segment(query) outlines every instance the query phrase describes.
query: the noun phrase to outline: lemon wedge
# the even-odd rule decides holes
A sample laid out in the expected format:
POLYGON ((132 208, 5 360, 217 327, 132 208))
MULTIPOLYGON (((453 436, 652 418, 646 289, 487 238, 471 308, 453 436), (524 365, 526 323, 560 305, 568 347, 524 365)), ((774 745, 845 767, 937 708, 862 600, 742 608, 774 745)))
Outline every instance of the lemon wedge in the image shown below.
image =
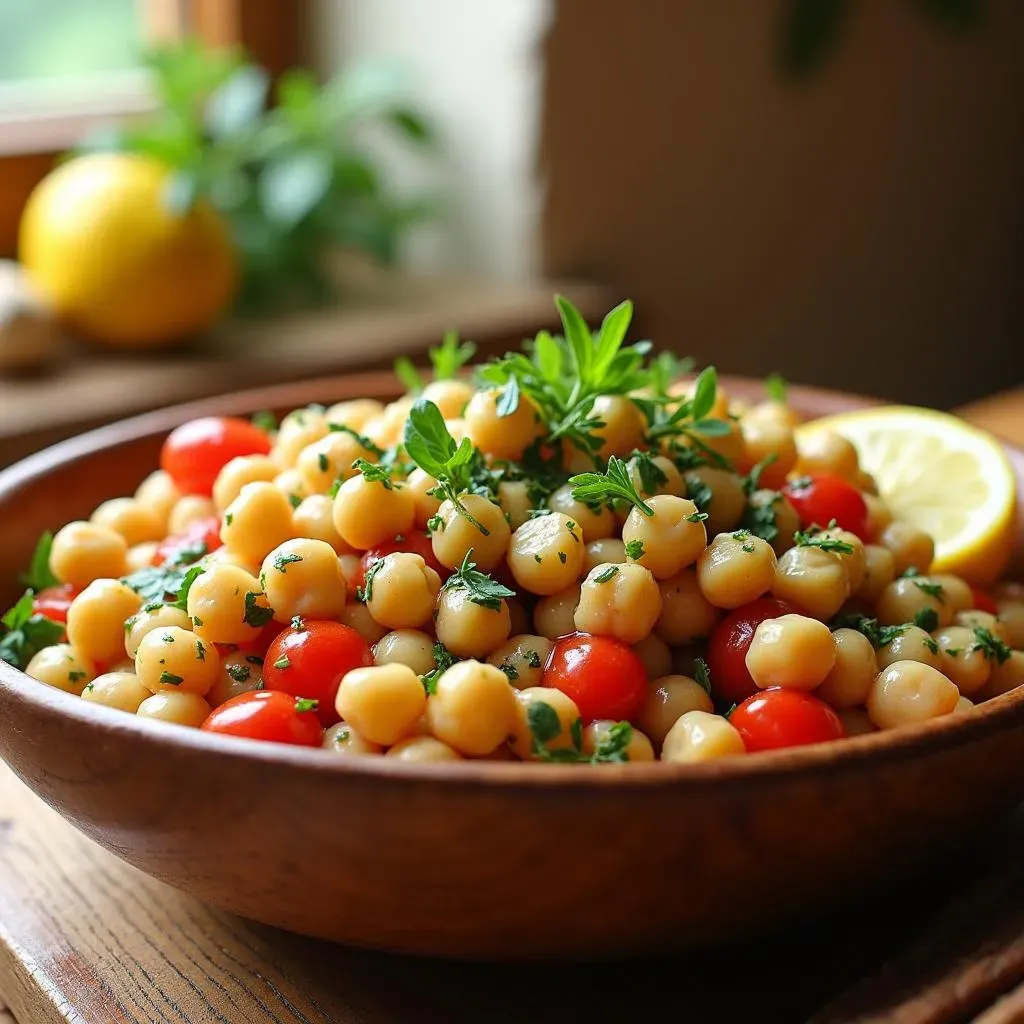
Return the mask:
POLYGON ((884 406, 821 418, 802 425, 797 432, 797 441, 826 430, 847 437, 858 451, 861 467, 875 478, 880 495, 898 519, 910 522, 929 533, 936 543, 933 571, 957 574, 976 584, 992 583, 1006 566, 1015 538, 1016 479, 1003 449, 993 437, 952 415, 912 406, 884 406))

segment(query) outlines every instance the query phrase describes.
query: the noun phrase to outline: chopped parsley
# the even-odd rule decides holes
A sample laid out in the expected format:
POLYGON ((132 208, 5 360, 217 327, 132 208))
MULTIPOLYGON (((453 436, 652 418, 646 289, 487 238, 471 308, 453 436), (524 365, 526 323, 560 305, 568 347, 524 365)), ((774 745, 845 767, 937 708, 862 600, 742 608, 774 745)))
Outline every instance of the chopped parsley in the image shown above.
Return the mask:
POLYGON ((73 684, 79 682, 87 676, 86 671, 68 671, 68 681, 73 684))
POLYGON ((277 659, 273 664, 274 669, 285 670, 290 667, 290 660, 286 655, 277 659))
POLYGON ((824 533, 818 528, 813 526, 804 531, 797 530, 794 534, 794 541, 797 546, 804 547, 816 547, 822 550, 838 554, 852 554, 854 550, 853 544, 828 535, 824 533))
POLYGON ((749 497, 739 524, 740 527, 770 543, 779 536, 776 506, 784 497, 778 491, 761 491, 749 497))
POLYGON ((434 669, 420 677, 425 690, 428 696, 435 692, 437 681, 446 670, 456 663, 459 659, 449 651, 439 640, 433 644, 433 654, 435 665, 434 669))
POLYGON ((182 677, 165 670, 161 674, 158 681, 162 685, 171 685, 178 686, 184 681, 182 677))
POLYGON ((707 661, 703 658, 699 657, 694 660, 694 669, 693 678, 705 691, 710 696, 712 691, 711 686, 710 670, 707 661))
POLYGON ((394 486, 390 469, 384 465, 370 462, 364 458, 358 458, 353 463, 353 468, 357 469, 365 481, 372 483, 379 483, 387 490, 393 490, 394 486))
POLYGON ((46 530, 40 537, 33 552, 27 573, 22 577, 22 581, 25 586, 37 593, 47 588, 59 585, 60 582, 50 568, 50 558, 53 541, 53 533, 46 530))
POLYGON ((705 512, 701 512, 697 511, 686 515, 682 518, 687 522, 694 523, 704 522, 709 518, 709 514, 705 512))
POLYGON ((297 698, 295 702, 294 708, 297 713, 317 712, 319 705, 319 701, 314 699, 304 698, 297 698))
POLYGON ((0 620, 7 631, 0 641, 0 658, 17 668, 24 669, 39 650, 61 642, 65 633, 65 626, 33 612, 33 591, 25 592, 18 601, 0 620))
POLYGON ((506 660, 499 665, 500 670, 506 675, 510 683, 519 680, 519 672, 515 665, 506 660))
POLYGON ((244 622, 255 628, 261 628, 267 625, 273 617, 274 613, 273 609, 259 604, 259 600, 265 596, 261 592, 246 592, 244 600, 244 622))
POLYGON ((929 633, 938 628, 939 620, 937 611, 931 607, 927 607, 918 610, 915 614, 913 620, 913 624, 929 633))
POLYGON ((569 478, 569 482, 572 486, 572 496, 575 500, 586 503, 599 503, 611 505, 618 500, 623 500, 631 504, 644 515, 650 517, 654 516, 654 510, 640 495, 628 471, 626 463, 615 455, 608 460, 607 470, 603 473, 595 472, 580 473, 569 478))
MULTIPOLYGON (((940 649, 938 643, 930 636, 925 636, 922 640, 923 645, 933 654, 939 654, 940 649)), ((948 653, 952 653, 955 658, 956 654, 953 652, 957 649, 951 649, 948 653)))
POLYGON ((203 662, 206 660, 206 650, 201 639, 197 639, 195 643, 196 657, 197 660, 203 662))
POLYGON ((644 545, 642 540, 638 539, 632 539, 625 544, 625 552, 627 557, 631 560, 636 561, 643 557, 644 553, 644 545))
POLYGON ((303 499, 299 494, 293 493, 289 493, 287 497, 290 504, 293 509, 298 508, 301 504, 303 499))
MULTIPOLYGON (((195 579, 205 571, 202 566, 186 564, 177 560, 173 563, 166 563, 161 566, 148 566, 122 578, 120 581, 139 594, 144 603, 162 604, 166 600, 182 610, 186 609, 188 592, 195 579)), ((191 554, 203 549, 195 557, 202 557, 206 550, 205 543, 191 549, 180 549, 179 558, 184 554, 184 562, 192 562, 191 554)))
POLYGON ((317 457, 318 459, 318 465, 321 472, 327 472, 330 467, 330 462, 327 454, 323 452, 319 452, 317 457))
POLYGON ((272 562, 274 569, 282 573, 286 573, 288 565, 297 563, 303 561, 302 556, 294 553, 275 554, 272 562))
POLYGON ((362 586, 357 588, 357 599, 365 603, 372 601, 373 587, 374 581, 376 576, 385 564, 385 557, 375 559, 364 572, 364 582, 362 586))
POLYGON ((254 414, 251 418, 251 422, 260 429, 269 434, 274 433, 278 428, 278 422, 276 417, 271 411, 261 411, 254 414))
POLYGON ((710 485, 705 482, 697 473, 688 473, 685 478, 689 497, 700 512, 707 512, 713 500, 713 491, 710 485))
POLYGON ((981 651, 986 660, 994 660, 1000 665, 1009 660, 1013 652, 1011 648, 988 629, 983 627, 974 627, 973 631, 976 642, 972 645, 971 650, 981 651))
POLYGON ((847 614, 836 617, 830 625, 830 629, 847 628, 855 629, 860 632, 877 648, 886 646, 913 626, 913 622, 896 625, 881 626, 876 618, 853 614, 847 614))
POLYGON ((567 557, 566 552, 560 550, 557 554, 560 562, 564 565, 567 561, 567 557))
POLYGON ((942 585, 924 580, 914 579, 912 584, 924 593, 940 602, 944 602, 944 590, 942 585))
POLYGON ((525 655, 526 663, 532 668, 537 669, 543 667, 539 653, 533 649, 529 649, 525 655))
POLYGON ((305 630, 305 623, 301 616, 297 615, 291 618, 290 625, 293 630, 300 631, 305 630))
POLYGON ((787 399, 788 386, 787 382, 780 374, 773 372, 766 377, 764 383, 764 389, 769 400, 781 404, 785 404, 787 399))
POLYGON ((468 600, 492 611, 500 611, 502 600, 516 596, 514 591, 494 579, 489 575, 476 569, 476 564, 470 560, 474 551, 470 548, 461 565, 442 585, 442 591, 453 590, 465 590, 468 600))
POLYGON ((251 671, 247 665, 235 664, 226 664, 225 669, 229 677, 235 682, 240 684, 248 681, 251 676, 251 671))
POLYGON ((605 567, 598 575, 594 577, 594 582, 601 584, 609 582, 618 574, 620 570, 618 565, 610 564, 605 567))

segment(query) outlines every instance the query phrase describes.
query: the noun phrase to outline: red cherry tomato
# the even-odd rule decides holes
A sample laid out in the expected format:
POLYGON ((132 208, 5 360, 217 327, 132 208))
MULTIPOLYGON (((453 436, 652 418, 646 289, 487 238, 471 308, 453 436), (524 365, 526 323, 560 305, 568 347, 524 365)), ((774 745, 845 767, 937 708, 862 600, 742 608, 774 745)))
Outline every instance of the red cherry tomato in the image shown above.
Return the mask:
POLYGON ((867 506, 860 492, 850 484, 836 476, 825 474, 813 474, 788 482, 782 491, 799 516, 803 526, 817 525, 824 528, 834 519, 839 527, 855 534, 863 540, 867 537, 867 506))
POLYGON ((32 610, 34 614, 39 614, 57 623, 66 623, 68 608, 79 591, 70 584, 62 584, 43 589, 34 597, 32 610))
POLYGON ((630 647, 612 638, 581 633, 575 633, 558 640, 553 647, 544 670, 541 685, 561 690, 575 702, 585 724, 598 719, 633 720, 638 715, 647 693, 647 676, 642 661, 630 647))
POLYGON ((220 734, 294 745, 319 746, 322 740, 321 724, 311 702, 286 693, 261 690, 241 694, 227 701, 211 712, 201 726, 203 730, 220 734))
POLYGON ((973 608, 986 612, 993 615, 998 615, 998 607, 993 599, 984 591, 979 588, 972 587, 973 603, 973 608))
POLYGON ((443 583, 451 574, 451 570, 441 565, 434 554, 429 535, 421 531, 414 531, 366 551, 362 557, 359 569, 348 583, 350 596, 354 596, 356 589, 365 585, 365 574, 375 561, 389 554, 399 552, 407 552, 422 556, 427 566, 435 570, 441 577, 443 583))
POLYGON ((726 705, 738 704, 759 690, 745 665, 745 658, 757 627, 766 620, 797 611, 793 606, 771 597, 762 597, 733 610, 716 625, 709 637, 707 659, 713 695, 726 705))
POLYGON ((828 741, 846 736, 844 727, 836 712, 821 700, 804 691, 781 688, 770 688, 751 696, 737 707, 728 719, 740 734, 749 753, 828 741))
POLYGON ((266 688, 317 700, 319 719, 325 727, 340 720, 335 708, 335 698, 342 679, 352 669, 373 665, 372 652, 364 639, 354 630, 342 624, 330 621, 307 621, 299 628, 289 626, 282 630, 270 645, 265 656, 263 677, 266 688))
POLYGON ((187 561, 194 561, 203 555, 211 552, 222 546, 220 538, 220 520, 216 517, 204 517, 192 521, 183 534, 171 535, 160 542, 153 557, 152 563, 158 566, 167 563, 176 564, 184 560, 187 552, 187 561))
POLYGON ((269 453, 272 441, 266 432, 244 419, 228 417, 204 417, 186 423, 172 431, 165 441, 161 453, 161 466, 171 477, 182 494, 211 495, 214 482, 221 468, 234 457, 269 453))

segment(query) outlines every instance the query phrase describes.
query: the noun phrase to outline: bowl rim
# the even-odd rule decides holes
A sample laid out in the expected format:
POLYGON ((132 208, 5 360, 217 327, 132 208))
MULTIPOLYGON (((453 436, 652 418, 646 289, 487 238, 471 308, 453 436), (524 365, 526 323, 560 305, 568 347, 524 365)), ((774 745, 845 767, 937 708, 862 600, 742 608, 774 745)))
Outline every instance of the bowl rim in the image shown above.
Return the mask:
MULTIPOLYGON (((632 789, 763 783, 810 771, 828 773, 854 770, 870 760, 902 761, 979 740, 1024 723, 1024 687, 1017 688, 965 711, 919 723, 844 739, 694 764, 652 762, 600 766, 600 770, 585 770, 578 765, 480 760, 426 764, 409 763, 385 757, 328 756, 322 748, 302 747, 224 736, 146 719, 89 702, 35 680, 0 661, 0 700, 33 706, 36 714, 73 721, 81 728, 124 737, 140 743, 233 760, 241 759, 359 780, 441 781, 455 785, 534 789, 552 787, 586 791, 610 787, 632 789)), ((340 387, 385 397, 400 390, 384 386, 384 374, 370 372, 280 384, 196 400, 137 415, 61 441, 0 470, 0 501, 29 483, 109 447, 156 436, 197 415, 247 414, 259 408, 280 408, 309 402, 311 394, 340 387)), ((794 385, 790 389, 796 405, 841 401, 849 408, 884 404, 880 400, 831 390, 794 385)), ((722 376, 723 385, 740 391, 756 383, 749 378, 722 376)), ((1019 469, 1024 463, 1024 451, 998 438, 1019 469)))

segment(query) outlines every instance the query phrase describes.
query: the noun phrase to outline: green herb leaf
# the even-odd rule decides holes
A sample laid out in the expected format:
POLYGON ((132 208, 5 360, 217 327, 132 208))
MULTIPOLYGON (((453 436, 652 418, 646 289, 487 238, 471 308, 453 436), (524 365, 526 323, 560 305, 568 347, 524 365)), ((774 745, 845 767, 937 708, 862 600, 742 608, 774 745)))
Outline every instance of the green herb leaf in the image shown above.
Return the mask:
POLYGON ((260 207, 272 225, 287 229, 293 228, 321 203, 330 187, 333 174, 333 163, 331 154, 319 148, 305 148, 288 152, 266 164, 257 180, 257 193, 260 207))
POLYGON ((177 686, 181 684, 184 680, 182 676, 171 673, 165 670, 160 674, 158 682, 162 685, 170 685, 177 686))
POLYGON ((854 552, 853 544, 825 535, 811 528, 805 531, 795 531, 794 536, 794 541, 797 546, 808 547, 815 547, 838 554, 850 554, 854 552))
POLYGON ((511 376, 506 384, 502 387, 495 406, 498 417, 503 418, 510 416, 518 409, 521 396, 517 378, 511 376))
POLYGON ((304 698, 297 698, 294 707, 297 713, 317 712, 319 705, 319 701, 314 699, 304 698))
POLYGON ((476 345, 470 341, 460 342, 458 333, 454 331, 447 331, 444 336, 441 345, 430 349, 428 355, 433 367, 433 380, 443 380, 457 378, 462 367, 472 359, 476 352, 476 345))
POLYGON ((225 666, 226 672, 233 681, 240 684, 248 681, 251 676, 251 671, 247 665, 230 663, 225 666))
POLYGON ((264 410, 256 413, 251 417, 251 422, 260 429, 269 434, 275 433, 278 428, 278 422, 277 418, 272 412, 264 410))
POLYGON ((28 572, 22 577, 22 581, 25 586, 37 593, 47 588, 59 585, 59 581, 50 568, 50 555, 52 547, 53 535, 51 531, 46 531, 40 536, 32 556, 28 572))
POLYGON ((534 701, 527 707, 527 722, 533 737, 534 743, 542 746, 561 735, 562 727, 558 714, 552 706, 543 701, 534 701))
POLYGON ((914 616, 913 623, 917 626, 929 633, 938 628, 939 620, 937 612, 934 608, 927 607, 918 610, 914 616))
POLYGON ((374 483, 379 483, 387 490, 393 490, 394 485, 389 468, 380 464, 370 462, 363 458, 358 458, 353 463, 353 468, 357 469, 366 481, 374 483))
POLYGON ((989 629, 982 627, 974 627, 975 642, 970 649, 981 651, 986 660, 995 660, 997 664, 1001 665, 1011 658, 1013 652, 1010 646, 994 635, 989 629))
POLYGON ((273 667, 278 670, 285 670, 290 668, 290 660, 286 655, 280 657, 273 663, 273 667))
POLYGON ((944 591, 941 584, 915 579, 914 586, 924 593, 936 599, 942 604, 944 601, 944 591))
POLYGON ((244 622, 255 628, 262 628, 273 619, 274 612, 272 608, 259 605, 258 601, 265 595, 259 592, 246 592, 244 600, 244 622))
POLYGON ((612 505, 617 500, 625 500, 649 517, 654 516, 654 510, 639 494, 630 476, 625 461, 613 455, 609 460, 606 473, 583 473, 570 477, 569 482, 572 487, 572 498, 583 503, 612 505))
POLYGON ((779 373, 770 373, 764 382, 764 388, 768 399, 781 404, 785 404, 787 400, 788 390, 788 383, 779 373))
POLYGON ((644 545, 642 540, 638 539, 629 540, 625 545, 625 551, 627 558, 633 561, 637 561, 644 556, 644 545))
MULTIPOLYGON (((938 644, 931 636, 927 636, 922 641, 925 647, 933 654, 939 654, 940 649, 938 644)), ((952 653, 955 658, 958 649, 950 649, 948 653, 952 653)))
POLYGON ((385 557, 375 559, 366 570, 364 574, 364 581, 363 586, 357 589, 357 599, 365 603, 369 602, 372 598, 374 580, 379 571, 384 567, 385 561, 385 557))
POLYGON ((26 591, 18 601, 0 620, 7 631, 0 641, 0 659, 23 670, 38 651, 63 641, 65 626, 33 612, 33 591, 26 591))
POLYGON ((479 571, 471 560, 473 550, 469 549, 461 565, 442 585, 442 590, 461 589, 467 591, 467 600, 493 611, 500 611, 502 600, 516 596, 514 591, 494 580, 487 574, 479 571))
POLYGON ((710 671, 707 661, 703 658, 697 657, 694 662, 694 671, 693 678, 710 696, 712 692, 711 685, 710 671))
POLYGON ((688 496, 701 512, 707 512, 714 497, 712 487, 696 474, 690 473, 685 476, 688 496))
POLYGON ((633 736, 632 727, 629 722, 621 721, 615 723, 601 736, 596 745, 594 754, 590 759, 592 763, 625 763, 629 761, 628 748, 632 741, 633 736))
POLYGON ((460 660, 454 655, 441 642, 435 642, 433 646, 433 655, 435 667, 432 671, 421 676, 421 681, 428 696, 436 692, 436 685, 438 680, 448 668, 460 660))
POLYGON ((611 581, 619 572, 620 570, 618 565, 611 564, 606 566, 594 579, 594 582, 601 584, 611 581))
POLYGON ((394 373, 408 393, 420 394, 424 387, 424 382, 411 360, 404 356, 396 358, 393 365, 394 373))

